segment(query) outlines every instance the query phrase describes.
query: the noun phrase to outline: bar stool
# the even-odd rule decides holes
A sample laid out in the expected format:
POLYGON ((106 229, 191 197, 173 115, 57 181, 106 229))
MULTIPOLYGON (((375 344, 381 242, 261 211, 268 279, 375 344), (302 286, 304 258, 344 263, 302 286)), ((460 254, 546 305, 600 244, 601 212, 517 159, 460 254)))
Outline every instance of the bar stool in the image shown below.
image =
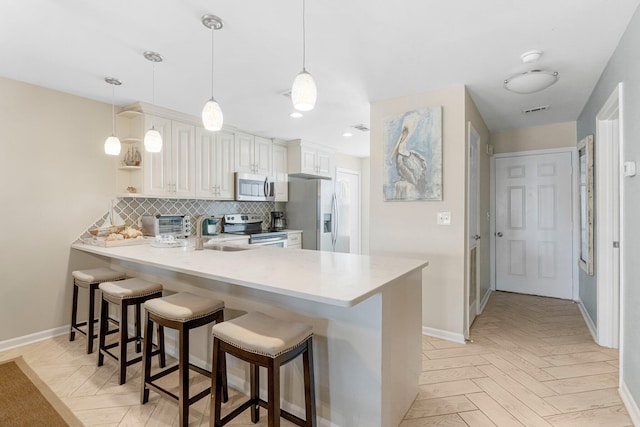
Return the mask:
POLYGON ((259 406, 267 408, 269 427, 280 427, 280 416, 299 426, 316 427, 316 416, 313 368, 312 327, 301 323, 283 321, 258 312, 253 312, 213 326, 212 333, 214 338, 212 372, 212 389, 215 395, 215 400, 211 406, 211 426, 220 427, 226 424, 246 409, 251 408, 251 421, 255 423, 259 422, 259 406), (221 419, 221 400, 220 389, 222 385, 223 363, 225 352, 250 363, 250 399, 221 419), (280 367, 301 354, 303 358, 306 421, 280 408, 280 367), (259 366, 266 367, 268 372, 268 402, 259 398, 259 366))
POLYGON ((93 339, 98 337, 94 333, 94 323, 99 321, 95 317, 95 293, 98 287, 101 282, 122 280, 126 277, 124 273, 107 268, 94 268, 96 269, 78 270, 72 272, 73 282, 73 294, 70 333, 69 341, 74 341, 76 332, 83 334, 87 337, 87 354, 93 353, 93 339), (79 288, 89 289, 89 304, 87 321, 77 323, 78 293, 79 288), (86 326, 86 332, 79 327, 86 326))
MULTIPOLYGON (((162 285, 135 278, 131 278, 115 282, 106 282, 100 283, 99 288, 102 292, 100 321, 98 366, 103 366, 104 356, 108 355, 119 363, 119 385, 125 384, 126 378, 126 367, 143 360, 141 356, 136 357, 131 360, 127 360, 127 343, 136 341, 136 353, 141 353, 141 328, 140 319, 141 305, 149 299, 162 297, 162 285), (135 321, 136 335, 130 338, 128 334, 128 306, 135 306, 135 321), (114 319, 109 316, 109 303, 119 306, 121 314, 119 320, 114 319), (116 343, 106 344, 106 336, 119 332, 119 337, 116 343), (117 346, 119 347, 119 356, 109 350, 117 346), (109 323, 116 325, 118 329, 109 330, 109 323)), ((164 335, 162 327, 158 327, 158 349, 154 351, 153 355, 160 355, 160 367, 165 367, 164 335)))
MULTIPOLYGON (((186 292, 181 292, 166 297, 148 300, 143 304, 146 311, 145 332, 143 355, 143 377, 141 395, 141 403, 146 404, 149 399, 149 391, 153 390, 161 395, 178 401, 180 426, 188 426, 189 406, 210 394, 211 390, 210 386, 194 396, 189 397, 189 369, 209 377, 212 373, 189 362, 189 334, 191 329, 206 325, 215 321, 217 325, 224 320, 224 301, 211 299, 186 292), (178 364, 151 375, 151 337, 153 322, 161 326, 177 330, 179 334, 179 350, 178 364), (179 389, 178 396, 161 386, 155 381, 177 370, 179 371, 179 389)), ((228 399, 225 374, 224 381, 223 398, 226 403, 228 399)))

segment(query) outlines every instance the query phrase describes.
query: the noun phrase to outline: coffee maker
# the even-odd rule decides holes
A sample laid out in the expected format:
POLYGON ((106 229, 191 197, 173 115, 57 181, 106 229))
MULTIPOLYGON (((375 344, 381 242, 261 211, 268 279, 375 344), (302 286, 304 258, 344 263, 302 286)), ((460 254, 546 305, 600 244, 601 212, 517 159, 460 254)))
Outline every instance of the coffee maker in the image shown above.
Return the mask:
POLYGON ((286 221, 284 212, 280 211, 272 211, 271 214, 271 219, 270 230, 284 230, 286 227, 286 221))

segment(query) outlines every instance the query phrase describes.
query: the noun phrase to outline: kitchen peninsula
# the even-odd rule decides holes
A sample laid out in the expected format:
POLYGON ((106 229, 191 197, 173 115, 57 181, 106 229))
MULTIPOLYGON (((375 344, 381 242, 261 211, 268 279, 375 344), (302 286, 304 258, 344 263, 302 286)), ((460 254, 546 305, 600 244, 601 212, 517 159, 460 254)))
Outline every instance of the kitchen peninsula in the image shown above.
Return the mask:
MULTIPOLYGON (((280 318, 313 324, 317 407, 320 425, 347 426, 397 426, 417 395, 421 358, 421 294, 422 270, 428 263, 423 260, 369 256, 305 250, 283 250, 278 248, 246 246, 240 251, 196 250, 193 245, 180 248, 157 248, 145 245, 104 248, 75 242, 71 248, 108 258, 112 268, 124 271, 130 275, 157 281, 170 291, 186 290, 223 299, 229 312, 227 319, 239 311, 261 311, 280 318)), ((283 407, 295 413, 302 413, 303 394, 299 379, 303 367, 294 362, 283 373, 283 407)), ((192 350, 192 358, 210 366, 211 338, 203 333, 201 339, 195 333, 192 342, 203 345, 192 350)), ((248 390, 246 370, 241 364, 229 363, 229 384, 243 391, 248 390)))

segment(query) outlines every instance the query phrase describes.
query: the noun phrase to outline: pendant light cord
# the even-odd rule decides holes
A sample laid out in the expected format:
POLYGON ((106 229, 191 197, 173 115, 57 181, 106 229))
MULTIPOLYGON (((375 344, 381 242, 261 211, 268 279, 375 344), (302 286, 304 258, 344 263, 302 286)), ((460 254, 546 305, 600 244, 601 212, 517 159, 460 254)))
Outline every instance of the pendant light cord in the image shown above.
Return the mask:
POLYGON ((155 107, 155 63, 156 62, 152 61, 152 110, 151 119, 152 129, 154 129, 154 119, 153 110, 155 107))
POLYGON ((214 95, 213 97, 214 91, 214 39, 215 27, 216 26, 212 25, 211 30, 211 81, 211 99, 214 99, 214 95))
POLYGON ((303 38, 303 71, 305 71, 306 59, 306 36, 305 15, 305 4, 306 4, 305 0, 303 0, 302 23, 303 35, 302 40, 303 38))
POLYGON ((115 104, 114 106, 115 98, 115 85, 112 85, 112 136, 115 136, 115 104))

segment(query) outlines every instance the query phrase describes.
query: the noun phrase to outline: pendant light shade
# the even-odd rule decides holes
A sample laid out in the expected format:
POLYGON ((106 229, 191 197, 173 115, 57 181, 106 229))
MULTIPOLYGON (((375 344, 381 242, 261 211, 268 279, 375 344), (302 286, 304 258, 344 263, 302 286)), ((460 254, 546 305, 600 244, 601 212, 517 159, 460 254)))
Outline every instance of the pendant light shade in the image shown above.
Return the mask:
POLYGON ((213 98, 205 103, 202 113, 202 118, 203 124, 206 129, 210 131, 218 131, 222 129, 223 121, 223 114, 221 109, 218 103, 213 98))
POLYGON ((107 155, 112 155, 116 156, 120 154, 121 150, 121 143, 117 136, 111 135, 113 136, 108 137, 105 142, 104 145, 104 150, 107 155))
POLYGON ((218 131, 222 129, 224 119, 220 105, 215 100, 213 95, 214 75, 214 31, 222 28, 223 24, 220 18, 214 15, 204 15, 201 19, 202 24, 211 30, 211 99, 205 103, 202 112, 202 119, 205 129, 212 131, 218 131))
POLYGON ((147 131, 144 138, 144 144, 145 150, 152 153, 156 153, 161 152, 163 143, 162 137, 160 133, 153 127, 147 131))
POLYGON ((306 2, 303 0, 302 22, 303 32, 303 62, 302 70, 296 77, 292 85, 291 96, 293 106, 296 110, 303 111, 309 111, 314 108, 317 98, 317 88, 314 80, 311 74, 306 71, 306 39, 305 16, 305 10, 306 2))
POLYGON ((309 74, 304 68, 296 77, 293 84, 291 94, 291 98, 295 109, 301 111, 309 111, 314 108, 317 98, 317 88, 314 80, 311 74, 309 74))
MULTIPOLYGON (((155 128, 152 115, 151 120, 151 128, 146 133, 144 139, 144 146, 146 151, 153 153, 157 153, 161 152, 163 143, 162 136, 155 128)), ((153 63, 152 86, 152 104, 155 105, 155 63, 162 62, 164 58, 158 53, 150 51, 144 52, 144 58, 153 63)))
POLYGON ((115 86, 118 86, 122 84, 120 80, 115 78, 110 77, 106 77, 104 81, 112 86, 112 135, 105 140, 104 146, 104 150, 107 155, 112 155, 116 156, 120 154, 121 150, 121 142, 115 134, 115 104, 114 106, 115 98, 115 86))

